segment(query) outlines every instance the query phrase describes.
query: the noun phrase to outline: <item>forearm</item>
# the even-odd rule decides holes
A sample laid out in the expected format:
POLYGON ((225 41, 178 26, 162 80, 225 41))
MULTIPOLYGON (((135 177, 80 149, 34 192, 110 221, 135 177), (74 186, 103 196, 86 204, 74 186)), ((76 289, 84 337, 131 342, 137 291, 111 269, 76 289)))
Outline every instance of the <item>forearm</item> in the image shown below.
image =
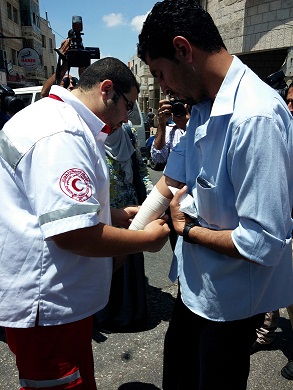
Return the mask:
POLYGON ((126 229, 118 228, 100 223, 98 225, 86 228, 79 229, 60 234, 51 238, 60 249, 82 256, 89 257, 110 257, 131 254, 146 251, 155 252, 161 249, 162 245, 167 239, 168 231, 161 226, 162 234, 163 235, 158 237, 158 232, 154 231, 151 229, 144 231, 133 231, 126 229))
POLYGON ((56 76, 55 72, 45 83, 42 88, 41 93, 41 98, 47 97, 49 96, 49 92, 51 88, 51 86, 55 84, 56 76))
POLYGON ((143 230, 147 224, 163 215, 167 208, 168 208, 173 195, 168 187, 168 179, 170 180, 169 182, 173 185, 178 185, 179 183, 164 176, 162 176, 151 192, 143 203, 134 219, 129 227, 130 230, 143 230))
MULTIPOLYGON (((206 247, 217 252, 221 253, 230 257, 236 258, 240 258, 248 260, 242 256, 237 249, 232 239, 232 230, 224 230, 220 231, 212 230, 207 228, 195 226, 195 227, 191 228, 189 232, 189 238, 195 243, 206 247)), ((182 236, 182 230, 181 233, 182 236)))
POLYGON ((156 184, 156 186, 159 192, 164 196, 170 199, 174 198, 173 197, 173 195, 169 188, 169 186, 175 187, 178 188, 182 188, 183 184, 182 183, 171 178, 167 176, 163 175, 158 181, 156 184))
MULTIPOLYGON (((49 96, 49 92, 51 88, 51 86, 56 84, 56 73, 54 73, 45 83, 42 88, 41 93, 41 98, 43 98, 49 96)), ((59 83, 62 80, 65 74, 68 69, 67 62, 64 66, 63 64, 60 71, 60 78, 59 83)))
POLYGON ((171 199, 164 196, 159 192, 156 186, 155 186, 142 204, 138 212, 129 227, 130 230, 144 230, 145 226, 152 221, 161 217, 169 206, 171 199))

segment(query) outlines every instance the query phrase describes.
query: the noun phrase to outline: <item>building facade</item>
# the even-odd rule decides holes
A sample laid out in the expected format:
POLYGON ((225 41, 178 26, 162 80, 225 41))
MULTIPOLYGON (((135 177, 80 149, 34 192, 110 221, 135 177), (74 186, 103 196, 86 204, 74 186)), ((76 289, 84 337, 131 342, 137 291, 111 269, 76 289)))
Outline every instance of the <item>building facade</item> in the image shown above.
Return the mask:
MULTIPOLYGON (((285 74, 287 83, 293 79, 293 0, 202 0, 198 2, 209 12, 220 32, 228 51, 232 54, 236 55, 256 73, 263 81, 268 76, 282 69, 285 74)), ((149 107, 153 108, 156 114, 159 101, 162 95, 159 86, 151 76, 148 67, 141 62, 135 54, 131 59, 130 63, 130 67, 137 77, 138 82, 142 85, 141 91, 139 97, 139 103, 142 111, 147 112, 149 107)))
MULTIPOLYGON (((211 14, 221 34, 229 52, 238 56, 263 79, 278 70, 283 69, 287 79, 293 78, 293 0, 199 0, 200 4, 211 14)), ((13 88, 34 85, 42 85, 50 75, 54 73, 56 69, 55 37, 53 33, 48 20, 40 17, 38 0, 0 0, 0 82, 13 88), (39 64, 35 69, 29 69, 20 65, 18 55, 22 48, 30 49, 38 54, 39 64)), ((152 77, 147 66, 134 55, 130 61, 130 66, 141 86, 139 101, 141 110, 147 113, 149 108, 153 108, 156 114, 159 100, 163 97, 159 86, 152 77)))
POLYGON ((42 85, 50 75, 54 73, 56 68, 56 54, 53 49, 55 46, 55 37, 48 21, 40 17, 39 4, 38 0, 1 0, 0 5, 0 83, 14 88, 37 85, 42 85), (28 57, 34 53, 35 66, 28 66, 32 60, 28 57), (24 53, 23 57, 27 56, 26 62, 20 63, 20 53, 24 53))

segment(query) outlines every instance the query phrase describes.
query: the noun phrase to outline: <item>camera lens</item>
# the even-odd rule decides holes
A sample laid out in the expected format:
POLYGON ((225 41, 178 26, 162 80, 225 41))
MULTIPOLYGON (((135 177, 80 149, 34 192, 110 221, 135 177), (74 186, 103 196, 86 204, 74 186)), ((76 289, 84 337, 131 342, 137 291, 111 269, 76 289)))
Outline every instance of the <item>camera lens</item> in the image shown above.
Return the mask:
POLYGON ((186 114, 186 110, 183 102, 182 101, 174 100, 169 103, 171 103, 173 116, 178 117, 185 116, 186 114))

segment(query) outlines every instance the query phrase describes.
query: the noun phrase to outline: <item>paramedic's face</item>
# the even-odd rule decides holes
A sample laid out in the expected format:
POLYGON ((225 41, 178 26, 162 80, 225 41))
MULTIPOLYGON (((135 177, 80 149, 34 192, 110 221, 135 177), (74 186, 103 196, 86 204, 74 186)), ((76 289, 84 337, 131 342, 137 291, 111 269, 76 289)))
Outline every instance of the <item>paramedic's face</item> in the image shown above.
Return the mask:
POLYGON ((133 86, 130 91, 131 92, 120 94, 122 93, 117 92, 115 98, 115 103, 113 100, 113 112, 111 109, 111 114, 109 118, 109 121, 111 129, 111 133, 120 128, 122 124, 128 122, 128 117, 131 113, 130 106, 133 108, 135 105, 136 100, 138 95, 136 87, 133 86))

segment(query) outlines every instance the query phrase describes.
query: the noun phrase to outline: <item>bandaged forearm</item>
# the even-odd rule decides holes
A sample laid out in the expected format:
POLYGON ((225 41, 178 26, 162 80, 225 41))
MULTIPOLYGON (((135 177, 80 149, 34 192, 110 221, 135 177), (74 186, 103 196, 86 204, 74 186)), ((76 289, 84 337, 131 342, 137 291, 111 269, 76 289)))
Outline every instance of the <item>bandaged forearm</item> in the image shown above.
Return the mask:
POLYGON ((146 225, 152 221, 159 218, 163 214, 170 204, 171 200, 163 196, 158 190, 156 186, 155 186, 141 206, 138 212, 129 227, 130 230, 143 230, 146 225))

